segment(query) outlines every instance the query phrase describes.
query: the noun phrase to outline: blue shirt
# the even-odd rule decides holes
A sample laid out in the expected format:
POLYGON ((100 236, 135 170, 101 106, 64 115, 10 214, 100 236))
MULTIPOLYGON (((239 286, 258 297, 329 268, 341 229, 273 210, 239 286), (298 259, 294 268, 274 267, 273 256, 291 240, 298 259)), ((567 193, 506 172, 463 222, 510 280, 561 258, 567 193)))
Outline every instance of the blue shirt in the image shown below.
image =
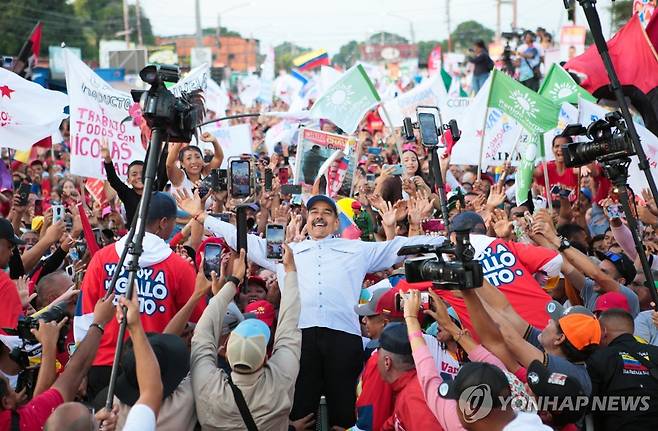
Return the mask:
POLYGON ((525 55, 532 55, 532 58, 520 57, 519 77, 519 81, 524 81, 533 78, 534 76, 533 68, 539 65, 541 61, 539 51, 533 44, 529 46, 524 44, 519 47, 518 51, 525 55))

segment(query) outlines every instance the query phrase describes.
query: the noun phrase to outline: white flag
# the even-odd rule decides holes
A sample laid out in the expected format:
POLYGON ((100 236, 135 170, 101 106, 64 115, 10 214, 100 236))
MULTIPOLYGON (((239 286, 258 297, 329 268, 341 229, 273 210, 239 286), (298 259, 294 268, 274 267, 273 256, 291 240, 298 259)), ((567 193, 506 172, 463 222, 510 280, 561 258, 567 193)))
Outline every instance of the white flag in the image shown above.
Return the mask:
MULTIPOLYGON (((393 127, 401 127, 405 117, 410 117, 415 123, 416 119, 416 107, 421 105, 430 106, 440 106, 447 97, 447 93, 440 75, 440 73, 424 80, 421 84, 391 100, 384 102, 381 111, 385 114, 381 116, 385 122, 391 122, 393 127)), ((392 127, 388 123, 387 127, 392 127)))
POLYGON ((273 85, 275 73, 275 53, 273 47, 269 46, 266 58, 262 66, 260 92, 257 99, 266 105, 271 105, 274 85, 273 85))
POLYGON ((213 79, 209 78, 207 81, 207 87, 204 93, 205 103, 206 109, 215 112, 217 118, 225 116, 230 100, 225 88, 217 84, 213 79))
POLYGON ((205 63, 193 69, 181 79, 175 85, 170 88, 170 90, 176 97, 180 97, 183 92, 191 92, 195 90, 200 90, 205 91, 207 87, 207 82, 209 78, 209 65, 205 63))
POLYGON ((64 52, 66 81, 70 102, 70 134, 71 156, 71 173, 85 177, 106 179, 100 151, 103 140, 107 141, 117 174, 121 177, 126 178, 129 163, 135 160, 144 160, 146 150, 142 143, 140 129, 130 121, 122 122, 129 114, 129 109, 133 103, 131 95, 114 89, 97 75, 84 63, 66 48, 64 52))
POLYGON ((58 129, 61 122, 66 116, 64 109, 68 104, 68 98, 66 94, 46 89, 34 82, 29 81, 6 69, 0 67, 0 145, 19 150, 28 150, 35 143, 54 134, 58 129))

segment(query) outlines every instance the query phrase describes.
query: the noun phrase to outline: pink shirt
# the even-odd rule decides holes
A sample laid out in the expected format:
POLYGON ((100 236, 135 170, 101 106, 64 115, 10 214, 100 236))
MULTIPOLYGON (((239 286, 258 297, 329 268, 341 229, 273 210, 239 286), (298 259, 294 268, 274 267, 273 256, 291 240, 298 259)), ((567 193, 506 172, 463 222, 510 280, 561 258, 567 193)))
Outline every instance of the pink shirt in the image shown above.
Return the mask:
MULTIPOLYGON (((459 420, 456 412, 457 408, 457 401, 445 399, 439 396, 438 389, 442 381, 439 375, 433 358, 426 344, 423 346, 413 351, 413 355, 416 366, 417 377, 429 409, 434 415, 443 429, 448 431, 457 430, 464 430, 459 420)), ((500 360, 485 348, 481 345, 468 354, 471 361, 478 362, 485 362, 496 366, 506 371, 506 369, 500 360)))

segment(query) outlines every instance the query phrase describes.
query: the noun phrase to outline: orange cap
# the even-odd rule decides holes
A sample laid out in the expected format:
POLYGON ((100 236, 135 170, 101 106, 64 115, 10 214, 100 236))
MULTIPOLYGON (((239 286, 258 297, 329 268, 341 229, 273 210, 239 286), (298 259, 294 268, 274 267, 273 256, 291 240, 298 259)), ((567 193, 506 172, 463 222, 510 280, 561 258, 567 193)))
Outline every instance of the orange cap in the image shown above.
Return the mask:
POLYGON ((596 345, 600 343, 601 337, 601 329, 598 320, 593 316, 577 313, 573 313, 560 318, 558 322, 561 329, 567 339, 577 350, 581 350, 590 345, 596 345))

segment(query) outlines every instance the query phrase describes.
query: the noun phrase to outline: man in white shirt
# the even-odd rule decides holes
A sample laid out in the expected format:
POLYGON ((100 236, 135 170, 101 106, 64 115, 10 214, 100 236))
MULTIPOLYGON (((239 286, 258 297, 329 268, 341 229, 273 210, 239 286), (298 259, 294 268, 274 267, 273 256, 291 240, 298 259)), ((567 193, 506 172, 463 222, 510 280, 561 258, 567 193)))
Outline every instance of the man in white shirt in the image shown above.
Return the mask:
MULTIPOLYGON (((347 428, 355 423, 355 387, 362 364, 363 347, 358 317, 354 311, 354 305, 358 304, 364 276, 368 273, 384 270, 401 261, 397 253, 402 246, 430 243, 440 245, 445 238, 440 237, 418 236, 410 238, 398 237, 386 242, 366 242, 337 238, 333 236, 339 226, 336 203, 327 196, 317 195, 308 200, 307 232, 310 238, 290 245, 294 255, 297 268, 301 303, 299 327, 302 331, 302 348, 300 369, 295 389, 295 397, 290 419, 297 420, 317 411, 321 394, 326 396, 329 413, 329 425, 347 428)), ((225 239, 231 247, 236 248, 236 227, 206 214, 197 195, 191 197, 183 191, 177 198, 180 207, 191 214, 209 230, 225 239)), ((267 269, 281 273, 281 265, 266 258, 266 241, 254 235, 248 235, 248 259, 267 269)))

